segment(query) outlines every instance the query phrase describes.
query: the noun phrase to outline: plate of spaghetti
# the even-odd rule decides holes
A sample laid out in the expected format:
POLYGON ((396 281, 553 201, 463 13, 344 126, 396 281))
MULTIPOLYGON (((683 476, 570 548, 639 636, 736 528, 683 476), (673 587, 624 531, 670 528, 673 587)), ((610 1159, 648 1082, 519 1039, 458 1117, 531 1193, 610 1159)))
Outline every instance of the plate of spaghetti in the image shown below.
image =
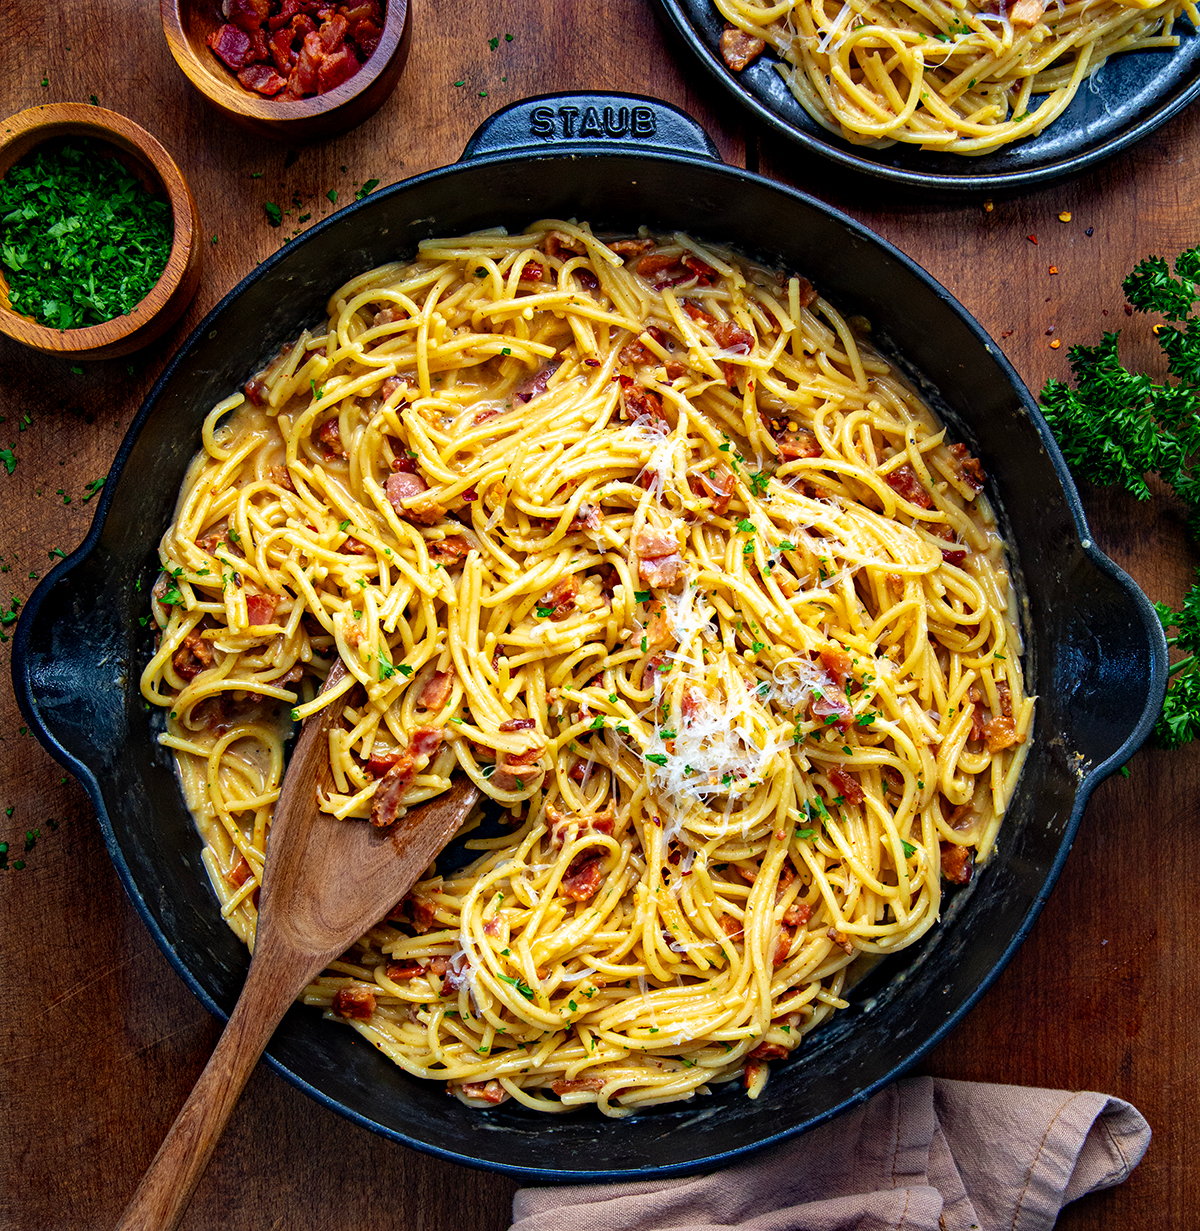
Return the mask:
POLYGON ((1092 788, 1146 733, 1163 679, 1161 632, 1139 591, 1090 544, 1053 445, 1010 369, 962 308, 899 253, 821 204, 720 164, 691 122, 660 104, 608 95, 540 99, 505 110, 475 137, 462 164, 386 189, 290 244, 239 286, 186 343, 132 427, 89 540, 31 599, 16 638, 17 690, 37 732, 89 786, 117 866, 158 941, 208 1006, 227 1010, 244 971, 272 808, 296 723, 328 704, 341 710, 329 737, 333 787, 318 805, 350 824, 384 826, 465 774, 481 788, 481 814, 404 901, 311 985, 272 1041, 269 1060, 314 1096, 394 1139, 461 1161, 543 1178, 662 1174, 712 1166, 849 1107, 924 1054, 987 986, 1037 915, 1092 788), (652 128, 654 146, 530 140, 559 109, 652 128), (713 211, 671 218, 678 185, 713 211), (337 689, 319 690, 335 658, 349 673, 337 689))
POLYGON ((1159 126, 1193 100, 1200 86, 1196 7, 1187 0, 1127 4, 1110 0, 911 4, 890 0, 847 0, 841 5, 820 0, 662 0, 663 7, 682 38, 727 91, 783 135, 842 164, 878 177, 925 187, 993 190, 1055 179, 1110 156, 1159 126))

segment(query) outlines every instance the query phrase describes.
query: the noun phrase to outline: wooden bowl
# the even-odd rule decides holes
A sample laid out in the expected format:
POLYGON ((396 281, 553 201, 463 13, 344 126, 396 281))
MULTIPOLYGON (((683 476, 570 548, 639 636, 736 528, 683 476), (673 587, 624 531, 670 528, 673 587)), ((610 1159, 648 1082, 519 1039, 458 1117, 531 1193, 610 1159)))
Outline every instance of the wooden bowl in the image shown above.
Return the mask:
POLYGON ((83 137, 105 144, 152 193, 168 198, 173 215, 173 242, 164 271, 146 297, 129 313, 96 325, 64 330, 46 326, 12 309, 7 283, 0 268, 0 332, 39 351, 82 359, 102 359, 128 354, 158 337, 178 319, 197 291, 200 271, 199 221, 195 203, 182 174, 162 145, 149 133, 124 116, 99 107, 82 104, 60 103, 30 108, 0 122, 0 178, 42 142, 70 137, 83 137))
POLYGON ((219 0, 160 0, 161 17, 169 49, 184 74, 212 105, 236 123, 257 133, 300 143, 335 135, 359 124, 378 109, 394 89, 407 58, 411 37, 411 12, 409 0, 384 0, 384 30, 378 47, 354 75, 339 86, 323 94, 297 100, 268 99, 242 87, 232 72, 215 56, 206 39, 223 23, 219 0))

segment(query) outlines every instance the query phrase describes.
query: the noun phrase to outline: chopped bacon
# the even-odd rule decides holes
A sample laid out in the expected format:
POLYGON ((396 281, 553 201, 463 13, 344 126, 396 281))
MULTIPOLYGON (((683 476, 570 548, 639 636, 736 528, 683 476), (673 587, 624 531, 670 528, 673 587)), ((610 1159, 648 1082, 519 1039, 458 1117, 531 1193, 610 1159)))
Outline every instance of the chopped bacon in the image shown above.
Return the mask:
POLYGON ((192 631, 186 637, 172 659, 172 665, 176 673, 183 679, 189 682, 206 669, 212 666, 214 661, 214 654, 211 644, 203 639, 198 632, 192 631))
POLYGON ((415 459, 406 452, 402 452, 394 456, 390 463, 390 468, 394 473, 416 474, 418 473, 415 459))
POLYGON ((801 307, 806 308, 812 305, 818 298, 817 292, 808 279, 801 276, 795 275, 797 283, 799 303, 801 307))
POLYGON ((704 695, 699 689, 689 688, 684 692, 680 705, 681 714, 685 722, 690 721, 703 706, 705 699, 704 695))
POLYGON ((790 1053, 789 1049, 780 1044, 774 1043, 762 1042, 748 1053, 748 1058, 753 1060, 772 1061, 786 1058, 790 1053))
POLYGON ((462 561, 469 553, 471 545, 463 536, 449 535, 440 540, 427 542, 426 546, 431 562, 442 565, 448 568, 462 561))
POLYGON ((553 259, 562 259, 564 253, 579 255, 586 253, 586 244, 579 238, 568 234, 560 230, 555 229, 548 232, 544 237, 541 244, 542 250, 553 259))
POLYGON ((590 760, 576 757, 568 771, 568 778, 575 783, 583 783, 591 767, 594 763, 590 760))
POLYGON ((563 619, 576 607, 575 600, 578 594, 578 577, 571 576, 558 583, 541 601, 539 605, 541 611, 549 610, 549 619, 556 621, 563 619))
POLYGON ((440 979, 444 979, 451 965, 450 959, 444 956, 436 956, 431 958, 427 968, 440 979))
POLYGON ((680 255, 669 255, 661 253, 648 253, 640 258, 635 267, 637 273, 641 276, 650 279, 667 271, 676 270, 681 264, 680 255))
MULTIPOLYGON (((633 366, 649 364, 658 362, 658 356, 646 346, 639 335, 623 347, 619 353, 618 358, 621 363, 633 366)), ((652 325, 646 327, 642 332, 650 337, 661 346, 666 346, 668 339, 662 330, 652 325)))
POLYGON ((556 847, 560 847, 573 836, 577 836, 593 833, 609 836, 613 833, 615 818, 612 808, 608 807, 598 813, 584 814, 572 812, 561 812, 552 805, 546 804, 545 815, 551 844, 556 847))
POLYGON ((647 416, 654 420, 667 422, 661 397, 655 392, 637 384, 625 385, 623 382, 620 395, 624 417, 630 419, 647 416))
POLYGON ((532 730, 536 729, 536 721, 531 718, 524 718, 522 719, 511 719, 501 723, 498 729, 500 732, 507 733, 524 730, 532 730))
POLYGON ((997 682, 996 687, 1002 715, 1012 717, 1012 693, 1009 684, 1002 680, 997 682))
POLYGON ((719 366, 722 372, 724 381, 727 387, 733 389, 737 389, 739 381, 743 373, 741 368, 738 365, 727 362, 719 362, 719 366))
POLYGON ((592 271, 584 268, 576 268, 573 272, 583 288, 586 290, 594 290, 598 288, 600 284, 599 279, 592 271))
POLYGON ((680 263, 694 275, 699 285, 704 286, 711 285, 718 276, 717 270, 694 254, 688 253, 682 256, 680 263))
POLYGON ((729 914, 724 912, 718 917, 717 921, 730 939, 735 939, 743 935, 744 930, 742 922, 729 914))
POLYGON ((984 737, 984 721, 981 710, 982 695, 978 687, 973 685, 968 689, 967 700, 972 704, 971 728, 969 740, 976 741, 984 737))
POLYGON ((821 650, 818 656, 823 668, 839 685, 844 687, 852 665, 852 658, 845 650, 835 647, 828 647, 821 650))
MULTIPOLYGON (((229 68, 235 72, 243 69, 255 59, 256 44, 252 34, 236 25, 227 23, 219 27, 208 36, 207 43, 219 59, 229 68)), ((265 42, 260 33, 259 38, 265 47, 265 42)))
POLYGON ((505 1101, 509 1096, 498 1080, 492 1079, 483 1083, 462 1083, 459 1088, 464 1097, 483 1101, 493 1105, 497 1105, 505 1101))
POLYGON ((760 56, 766 48, 765 40, 749 34, 734 25, 727 25, 722 31, 719 41, 720 52, 723 60, 732 71, 740 73, 760 56))
POLYGON ((655 241, 648 239, 635 239, 631 238, 612 241, 607 246, 615 253, 625 258, 636 256, 642 256, 654 249, 655 241))
POLYGON ((747 1089, 752 1089, 756 1082, 768 1068, 767 1064, 763 1061, 749 1060, 745 1066, 742 1076, 742 1084, 747 1089))
POLYGON ((326 457, 330 459, 336 457, 347 458, 347 453, 344 445, 341 440, 339 420, 335 417, 326 421, 317 431, 316 437, 326 457))
POLYGON ((960 566, 964 563, 967 553, 966 548, 942 548, 941 553, 944 562, 953 566, 960 566))
POLYGON ((976 491, 982 490, 986 480, 986 475, 979 460, 969 453, 965 445, 958 443, 950 446, 950 452, 957 459, 961 476, 965 483, 976 491))
POLYGON ((799 901, 794 901, 787 907, 782 916, 782 922, 791 927, 798 928, 807 925, 812 916, 813 909, 810 903, 799 901))
MULTIPOLYGON (((377 327, 388 324, 394 323, 404 318, 403 311, 392 303, 374 312, 373 325, 377 327)), ((400 384, 396 377, 390 377, 381 388, 381 392, 385 398, 389 395, 383 390, 389 381, 395 381, 400 384)))
POLYGON ((261 62, 247 65, 237 72, 237 81, 246 89, 267 97, 272 97, 284 90, 288 81, 271 67, 261 62))
POLYGON ((243 392, 248 401, 257 406, 264 406, 267 402, 267 385, 260 379, 254 376, 243 385, 243 392))
POLYGON ((603 1089, 606 1083, 604 1079, 598 1076, 589 1076, 584 1078, 566 1079, 558 1079, 551 1083, 550 1089, 560 1096, 565 1094, 585 1091, 594 1092, 603 1089))
POLYGON ((973 867, 973 856, 971 848, 953 843, 943 842, 940 847, 942 876, 952 883, 965 885, 972 879, 973 867))
POLYGON ((564 875, 560 884, 564 893, 575 901, 581 902, 590 900, 597 892, 603 880, 604 852, 588 850, 580 853, 572 861, 564 875))
POLYGON ((407 383, 403 378, 396 376, 385 378, 380 387, 380 395, 385 401, 391 398, 397 391, 407 388, 407 383))
POLYGON ((1040 23, 1044 15, 1046 7, 1046 0, 1016 0, 1009 6, 1009 15, 1013 27, 1019 29, 1031 29, 1040 23))
POLYGON ((716 321, 711 327, 711 333, 721 347, 731 352, 744 355, 750 353, 754 342, 754 335, 750 332, 731 320, 716 321))
POLYGON ((1012 746, 1018 742, 1014 719, 1008 715, 1000 715, 983 724, 983 737, 989 752, 996 752, 1012 746))
POLYGON ((849 955, 854 954, 854 946, 849 937, 832 927, 830 927, 826 933, 827 937, 836 945, 849 955))
POLYGON ((599 529, 601 522, 601 513, 599 507, 588 504, 581 504, 569 523, 567 528, 568 532, 580 532, 586 530, 593 531, 599 529))
POLYGON ((780 927, 772 957, 772 964, 776 969, 787 962, 794 937, 794 932, 785 924, 780 927))
POLYGON ((688 476, 689 486, 694 493, 701 496, 708 496, 712 502, 712 512, 719 516, 726 513, 736 486, 734 474, 722 461, 688 476))
POLYGON ((853 720, 853 712, 844 692, 832 683, 821 688, 822 696, 814 694, 809 700, 808 710, 810 718, 825 725, 836 725, 842 731, 848 730, 853 720))
POLYGON ((376 996, 370 989, 355 987, 342 987, 335 993, 332 1006, 334 1013, 346 1019, 369 1020, 376 1009, 376 996))
POLYGON ((260 593, 247 593, 246 600, 249 625, 254 627, 266 625, 273 623, 279 600, 275 595, 260 593))
POLYGON ((786 462, 801 459, 821 457, 822 450, 815 434, 807 429, 790 430, 786 428, 774 436, 782 460, 786 462))
POLYGON ((250 877, 252 873, 251 867, 243 855, 239 853, 238 859, 225 875, 225 879, 233 886, 240 888, 250 877))
POLYGON ((389 476, 384 485, 386 496, 398 515, 413 524, 431 526, 444 517, 445 511, 439 504, 429 504, 419 507, 407 507, 405 502, 418 496, 428 490, 428 485, 420 475, 403 471, 399 471, 389 476))
POLYGON ((682 306, 685 312, 694 320, 705 326, 710 326, 714 323, 715 318, 694 301, 689 299, 682 300, 682 306))
POLYGON ((492 784, 503 790, 523 790, 539 782, 546 772, 538 762, 541 756, 542 749, 536 746, 515 754, 507 753, 502 755, 490 780, 492 784))
POLYGON ((834 767, 828 771, 828 777, 838 793, 848 804, 857 805, 864 802, 865 796, 858 778, 851 773, 838 767, 834 767))
POLYGON ((520 281, 532 281, 536 282, 544 280, 545 275, 545 269, 541 263, 534 261, 528 261, 522 268, 520 276, 520 281))
POLYGON ((370 817, 371 824, 381 828, 390 825, 399 817, 402 799, 418 773, 426 767, 442 742, 442 731, 419 727, 411 737, 409 746, 388 769, 378 785, 373 799, 370 817))
POLYGON ((664 556, 639 558, 638 564, 639 576, 652 588, 670 589, 676 585, 683 571, 683 559, 678 553, 664 556))
POLYGON ((417 709, 438 711, 443 707, 452 693, 454 675, 452 671, 435 671, 425 682, 416 700, 417 709))
POLYGON ((615 591, 616 586, 621 583, 621 574, 614 564, 605 562, 597 566, 596 573, 599 578, 602 593, 611 599, 615 591))
POLYGON ((885 477, 885 482, 904 499, 922 509, 932 509, 935 503, 927 490, 922 486, 916 473, 911 466, 906 463, 898 467, 885 477))
POLYGON ((270 0, 224 0, 222 7, 223 14, 231 22, 247 31, 253 31, 261 28, 267 20, 270 12, 270 0))
POLYGON ((468 983, 471 970, 469 961, 464 954, 460 954, 450 960, 445 971, 441 976, 443 994, 455 994, 468 983))
MULTIPOLYGON (((436 903, 416 892, 412 892, 404 898, 393 913, 401 912, 410 919, 416 932, 422 934, 431 930, 435 924, 436 903)), ((444 964, 439 970, 439 963, 443 963, 446 959, 432 958, 428 967, 441 977, 445 972, 444 964)))
POLYGON ((408 981, 425 973, 426 967, 420 963, 415 961, 389 963, 385 969, 386 977, 394 982, 401 982, 408 981))
POLYGON ((527 403, 546 391, 549 380, 561 365, 561 360, 552 360, 543 366, 533 378, 515 392, 515 401, 522 403, 527 403))
POLYGON ((268 473, 271 480, 278 486, 289 492, 295 493, 296 489, 287 466, 276 466, 270 468, 268 473))

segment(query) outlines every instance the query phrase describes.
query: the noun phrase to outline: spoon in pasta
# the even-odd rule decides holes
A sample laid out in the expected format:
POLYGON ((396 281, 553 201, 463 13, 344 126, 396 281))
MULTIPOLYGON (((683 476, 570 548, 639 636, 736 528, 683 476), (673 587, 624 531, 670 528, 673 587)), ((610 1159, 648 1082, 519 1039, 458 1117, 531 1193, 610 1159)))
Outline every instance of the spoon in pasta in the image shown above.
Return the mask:
MULTIPOLYGON (((171 1231, 182 1217, 239 1095, 283 1015, 313 978, 386 914, 407 892, 459 828, 479 798, 478 789, 468 780, 456 779, 448 792, 409 811, 388 829, 336 818, 317 810, 318 791, 329 784, 328 729, 340 719, 341 706, 327 706, 306 720, 287 768, 268 839, 253 958, 237 1004, 208 1063, 170 1129, 118 1223, 117 1231, 171 1231)), ((344 678, 345 668, 336 662, 324 687, 331 688, 344 678)))

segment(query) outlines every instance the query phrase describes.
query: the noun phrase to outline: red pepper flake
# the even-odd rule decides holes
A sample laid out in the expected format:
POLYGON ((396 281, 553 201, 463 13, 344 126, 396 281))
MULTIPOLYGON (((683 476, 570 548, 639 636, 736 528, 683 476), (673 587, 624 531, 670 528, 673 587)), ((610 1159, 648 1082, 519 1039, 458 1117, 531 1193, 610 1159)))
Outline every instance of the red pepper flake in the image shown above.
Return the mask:
POLYGON ((1027 240, 1036 246, 1038 243, 1038 239, 1036 234, 1031 234, 1027 236, 1027 240))
POLYGON ((1048 271, 1050 275, 1056 275, 1060 272, 1057 266, 1051 264, 1048 271))

